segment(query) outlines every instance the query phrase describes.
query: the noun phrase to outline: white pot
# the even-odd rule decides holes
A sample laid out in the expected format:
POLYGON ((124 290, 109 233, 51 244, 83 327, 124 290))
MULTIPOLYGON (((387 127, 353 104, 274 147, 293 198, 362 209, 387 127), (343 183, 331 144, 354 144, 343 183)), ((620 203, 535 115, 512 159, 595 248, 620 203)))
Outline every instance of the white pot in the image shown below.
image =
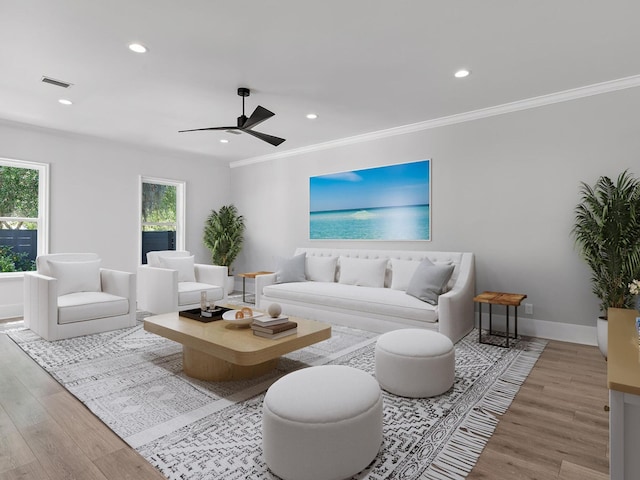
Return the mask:
POLYGON ((234 290, 235 286, 235 277, 231 275, 227 277, 227 282, 225 287, 227 295, 231 294, 234 290))
POLYGON ((606 360, 608 353, 608 322, 606 318, 600 317, 597 320, 597 340, 598 346, 602 354, 606 360))

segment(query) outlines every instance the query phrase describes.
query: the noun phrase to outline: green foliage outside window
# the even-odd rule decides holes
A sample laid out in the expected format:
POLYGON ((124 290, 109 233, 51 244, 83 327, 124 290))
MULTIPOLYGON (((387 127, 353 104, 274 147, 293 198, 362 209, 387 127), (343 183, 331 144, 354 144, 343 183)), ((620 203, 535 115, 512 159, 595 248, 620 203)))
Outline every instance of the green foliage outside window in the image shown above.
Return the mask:
MULTIPOLYGON (((38 192, 39 172, 33 169, 16 167, 0 166, 0 217, 15 217, 38 218, 38 192)), ((0 228, 5 229, 36 229, 35 223, 26 224, 21 221, 14 221, 2 220, 0 223, 0 228)))
POLYGON ((143 223, 170 223, 174 225, 143 225, 143 231, 174 231, 177 219, 176 206, 176 200, 177 188, 174 186, 160 184, 146 183, 142 183, 142 206, 141 211, 143 223))
POLYGON ((0 272, 13 272, 32 271, 36 270, 35 261, 29 259, 27 253, 18 253, 14 252, 12 247, 8 246, 0 246, 0 272))

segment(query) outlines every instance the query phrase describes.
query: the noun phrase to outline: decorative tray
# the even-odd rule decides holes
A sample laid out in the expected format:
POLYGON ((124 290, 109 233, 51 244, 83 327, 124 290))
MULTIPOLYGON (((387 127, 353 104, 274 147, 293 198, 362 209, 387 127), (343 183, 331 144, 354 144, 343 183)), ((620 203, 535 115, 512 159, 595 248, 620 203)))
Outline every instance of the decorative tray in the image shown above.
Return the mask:
POLYGON ((233 309, 222 307, 216 307, 211 311, 213 316, 205 316, 201 315, 201 309, 199 308, 188 310, 180 311, 178 315, 199 321, 205 323, 221 320, 224 313, 233 309))

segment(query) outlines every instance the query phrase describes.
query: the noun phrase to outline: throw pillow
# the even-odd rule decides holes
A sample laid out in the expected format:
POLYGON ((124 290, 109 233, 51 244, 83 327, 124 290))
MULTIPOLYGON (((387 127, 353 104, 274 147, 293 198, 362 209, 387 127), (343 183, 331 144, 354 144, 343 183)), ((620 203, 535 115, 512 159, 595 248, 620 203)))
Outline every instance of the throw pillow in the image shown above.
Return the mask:
POLYGON ((384 287, 385 273, 388 262, 388 259, 363 259, 340 256, 340 274, 339 283, 380 288, 384 287))
POLYGON ((444 290, 454 270, 454 265, 437 265, 427 260, 423 260, 417 268, 407 288, 406 293, 432 305, 437 305, 438 301, 438 297, 444 290))
POLYGON ((335 274, 337 261, 337 257, 308 256, 306 259, 306 264, 305 271, 307 280, 322 282, 335 282, 335 274))
POLYGON ((411 279, 420 263, 418 260, 402 260, 393 258, 391 261, 392 266, 391 289, 406 291, 411 279))
POLYGON ((178 282, 196 282, 195 274, 194 256, 184 257, 178 257, 160 256, 160 267, 178 271, 178 282))
POLYGON ((49 266, 52 277, 56 278, 58 283, 58 295, 64 295, 77 292, 97 292, 101 291, 100 267, 101 260, 96 260, 71 262, 49 260, 49 266))
POLYGON ((276 283, 280 283, 299 282, 306 281, 305 270, 305 264, 306 254, 303 253, 296 256, 288 258, 281 257, 277 257, 276 283))

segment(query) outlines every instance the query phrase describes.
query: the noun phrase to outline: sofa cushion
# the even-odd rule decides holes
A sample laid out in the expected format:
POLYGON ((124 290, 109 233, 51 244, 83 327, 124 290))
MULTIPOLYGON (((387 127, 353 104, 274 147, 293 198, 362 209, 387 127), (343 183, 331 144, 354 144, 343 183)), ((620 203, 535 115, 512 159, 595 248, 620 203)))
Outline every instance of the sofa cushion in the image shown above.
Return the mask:
POLYGON ((390 289, 406 291, 411 279, 420 263, 418 260, 405 260, 393 258, 391 259, 392 271, 392 275, 390 289))
POLYGON ((388 259, 363 259, 340 256, 340 272, 339 283, 344 284, 360 286, 384 288, 384 284, 386 267, 388 263, 388 259))
POLYGON ((337 310, 354 311, 354 314, 371 313, 378 315, 387 315, 394 318, 398 317, 420 321, 435 322, 438 318, 438 311, 437 306, 431 305, 409 295, 404 292, 387 288, 366 287, 342 284, 334 282, 298 282, 264 286, 263 293, 271 302, 279 300, 319 306, 337 310))
POLYGON ((102 318, 119 316, 129 313, 129 302, 127 298, 122 297, 102 292, 75 292, 58 297, 58 324, 65 324, 102 318))
POLYGON ((196 304, 200 304, 200 296, 202 291, 206 291, 208 300, 212 302, 220 300, 224 297, 224 290, 222 287, 196 282, 178 282, 178 305, 180 306, 196 304))
POLYGON ((306 279, 311 281, 330 282, 334 282, 335 278, 336 266, 338 258, 336 257, 312 256, 307 256, 305 269, 306 279))
POLYGON ((48 260, 49 267, 52 277, 57 278, 58 290, 58 295, 64 295, 76 292, 98 292, 101 290, 100 269, 101 259, 96 260, 84 261, 60 261, 48 260))
POLYGON ((444 292, 448 282, 452 275, 454 269, 454 265, 435 265, 430 261, 425 259, 420 264, 416 270, 408 286, 406 293, 430 304, 437 305, 439 295, 444 292))
POLYGON ((194 256, 183 257, 171 256, 159 256, 160 267, 179 271, 178 272, 178 282, 196 282, 194 263, 194 256))
POLYGON ((276 262, 277 260, 276 281, 277 283, 296 282, 301 282, 306 280, 305 272, 306 254, 302 253, 302 254, 287 258, 283 257, 277 257, 276 262))

